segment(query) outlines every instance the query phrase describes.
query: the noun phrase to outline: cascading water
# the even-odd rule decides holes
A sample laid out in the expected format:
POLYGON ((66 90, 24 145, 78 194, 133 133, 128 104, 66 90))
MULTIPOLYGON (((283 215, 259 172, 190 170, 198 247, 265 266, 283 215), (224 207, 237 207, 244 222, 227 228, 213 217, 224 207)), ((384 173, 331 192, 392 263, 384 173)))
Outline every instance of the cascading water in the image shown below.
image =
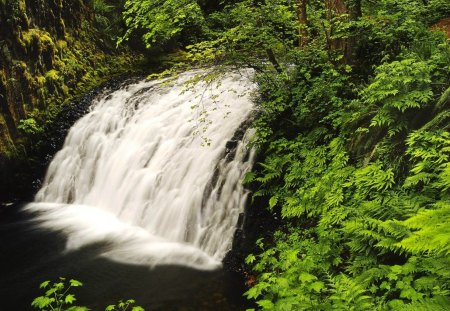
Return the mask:
POLYGON ((40 225, 67 234, 66 250, 73 250, 95 243, 103 243, 102 255, 114 260, 144 264, 178 264, 205 269, 217 267, 230 247, 239 215, 243 209, 248 194, 241 184, 242 176, 252 167, 254 155, 246 146, 252 131, 247 131, 230 155, 226 156, 226 146, 242 123, 249 117, 252 109, 250 94, 254 87, 249 78, 250 72, 230 73, 212 85, 202 82, 188 88, 186 82, 200 72, 192 71, 183 74, 173 81, 144 81, 132 84, 96 100, 92 105, 91 112, 77 122, 70 131, 63 147, 50 164, 43 186, 27 209, 39 213, 37 220, 40 225))

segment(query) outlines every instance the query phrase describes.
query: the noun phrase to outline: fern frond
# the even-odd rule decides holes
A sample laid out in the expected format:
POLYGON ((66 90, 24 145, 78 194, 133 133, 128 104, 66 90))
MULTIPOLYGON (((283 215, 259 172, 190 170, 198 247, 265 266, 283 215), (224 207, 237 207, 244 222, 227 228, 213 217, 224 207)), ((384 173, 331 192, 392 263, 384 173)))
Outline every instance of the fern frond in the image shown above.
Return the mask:
POLYGON ((450 203, 444 203, 442 202, 435 205, 438 209, 430 210, 424 210, 403 222, 407 227, 413 230, 417 230, 408 237, 396 244, 399 247, 404 249, 409 252, 414 254, 427 253, 445 254, 446 255, 450 254, 450 203))
POLYGON ((343 310, 347 309, 351 306, 353 310, 373 310, 374 304, 371 298, 366 289, 354 280, 350 278, 344 274, 340 274, 332 280, 331 287, 332 285, 331 293, 332 293, 328 299, 331 303, 333 310, 343 310))
POLYGON ((450 310, 450 297, 433 297, 435 298, 430 298, 408 304, 399 303, 396 305, 389 308, 393 311, 446 311, 450 310))

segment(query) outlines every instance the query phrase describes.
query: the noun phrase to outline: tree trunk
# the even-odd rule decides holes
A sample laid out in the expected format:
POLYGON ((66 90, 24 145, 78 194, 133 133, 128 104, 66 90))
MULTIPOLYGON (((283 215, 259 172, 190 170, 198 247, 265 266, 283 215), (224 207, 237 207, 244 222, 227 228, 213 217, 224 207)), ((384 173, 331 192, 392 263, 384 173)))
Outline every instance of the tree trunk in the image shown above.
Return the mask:
POLYGON ((297 13, 299 24, 300 24, 299 29, 299 47, 304 47, 307 45, 308 41, 308 36, 307 23, 308 19, 307 14, 307 0, 298 0, 297 5, 298 5, 297 9, 297 13))
POLYGON ((333 38, 333 37, 335 33, 334 21, 338 20, 346 20, 347 8, 343 0, 326 0, 327 18, 330 22, 330 27, 328 30, 328 37, 333 39, 330 42, 332 50, 340 50, 345 51, 346 41, 345 39, 339 38, 333 38))
POLYGON ((345 38, 333 38, 335 30, 333 25, 333 21, 337 20, 341 21, 346 22, 357 20, 362 16, 361 0, 326 0, 327 17, 331 25, 327 35, 331 38, 330 47, 333 50, 339 50, 343 52, 344 56, 344 62, 347 64, 351 64, 355 62, 355 47, 357 42, 356 37, 349 34, 349 37, 345 38))
POLYGON ((347 5, 349 13, 350 20, 357 20, 362 17, 362 9, 361 0, 347 0, 347 5))
MULTIPOLYGON (((346 49, 345 54, 345 59, 346 63, 351 65, 356 63, 355 62, 357 57, 356 53, 357 37, 354 35, 350 35, 347 39, 346 49)), ((362 13, 361 0, 348 0, 347 3, 349 14, 350 21, 355 21, 359 20, 362 16, 362 13)))
POLYGON ((277 60, 275 55, 272 49, 268 48, 267 50, 266 48, 266 53, 270 62, 271 62, 275 69, 278 73, 282 73, 283 71, 280 65, 277 60))

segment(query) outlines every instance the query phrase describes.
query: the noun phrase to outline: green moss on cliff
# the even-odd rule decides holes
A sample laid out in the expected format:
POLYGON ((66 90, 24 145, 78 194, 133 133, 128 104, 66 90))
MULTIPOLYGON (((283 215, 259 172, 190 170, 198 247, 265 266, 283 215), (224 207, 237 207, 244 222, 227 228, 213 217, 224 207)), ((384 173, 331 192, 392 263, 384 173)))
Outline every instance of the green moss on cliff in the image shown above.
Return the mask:
MULTIPOLYGON (((25 188, 29 190, 32 180, 37 177, 32 172, 38 161, 36 154, 39 145, 43 140, 42 130, 49 127, 66 104, 76 97, 99 85, 115 74, 131 70, 132 65, 139 61, 141 57, 125 49, 115 50, 110 42, 106 44, 107 39, 100 31, 95 21, 96 15, 91 6, 92 2, 83 0, 70 1, 54 0, 38 0, 34 1, 16 0, 0 0, 0 85, 0 200, 8 200, 12 197, 22 197, 25 188)), ((110 33, 107 37, 112 40, 110 33)))
POLYGON ((65 102, 99 84, 109 75, 126 71, 139 58, 125 50, 117 51, 106 50, 92 19, 93 10, 82 0, 72 3, 64 3, 60 0, 39 0, 34 7, 28 7, 24 0, 15 0, 7 1, 1 0, 0 5, 0 19, 5 27, 0 28, 0 34, 9 39, 0 43, 0 78, 2 82, 0 90, 1 106, 3 115, 0 124, 0 160, 7 150, 12 150, 14 145, 25 143, 28 133, 21 128, 21 120, 35 119, 38 126, 43 126, 55 116, 65 102), (66 27, 64 21, 70 15, 69 24, 73 27, 66 27))

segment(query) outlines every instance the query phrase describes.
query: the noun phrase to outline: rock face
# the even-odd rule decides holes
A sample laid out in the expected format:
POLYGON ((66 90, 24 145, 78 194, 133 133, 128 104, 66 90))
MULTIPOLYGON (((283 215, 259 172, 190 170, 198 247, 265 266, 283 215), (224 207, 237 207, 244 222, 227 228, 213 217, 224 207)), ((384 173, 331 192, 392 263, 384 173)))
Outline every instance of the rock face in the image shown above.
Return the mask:
MULTIPOLYGON (((24 177, 35 168, 40 160, 36 152, 48 137, 44 132, 60 113, 64 103, 100 84, 104 78, 128 69, 136 57, 124 50, 119 51, 110 47, 115 45, 111 38, 104 35, 107 31, 101 28, 97 22, 97 16, 92 7, 92 0, 0 0, 0 200, 10 200, 5 197, 8 188, 16 187, 25 182, 24 177)), ((115 17, 120 21, 120 10, 117 10, 115 17)))
POLYGON ((26 136, 40 130, 40 126, 57 111, 60 104, 81 90, 86 89, 92 82, 107 73, 108 67, 117 69, 120 62, 126 63, 125 57, 117 61, 118 53, 113 54, 105 47, 101 34, 94 26, 95 14, 86 0, 0 0, 0 163, 4 158, 13 157, 18 152, 17 145, 26 136))

